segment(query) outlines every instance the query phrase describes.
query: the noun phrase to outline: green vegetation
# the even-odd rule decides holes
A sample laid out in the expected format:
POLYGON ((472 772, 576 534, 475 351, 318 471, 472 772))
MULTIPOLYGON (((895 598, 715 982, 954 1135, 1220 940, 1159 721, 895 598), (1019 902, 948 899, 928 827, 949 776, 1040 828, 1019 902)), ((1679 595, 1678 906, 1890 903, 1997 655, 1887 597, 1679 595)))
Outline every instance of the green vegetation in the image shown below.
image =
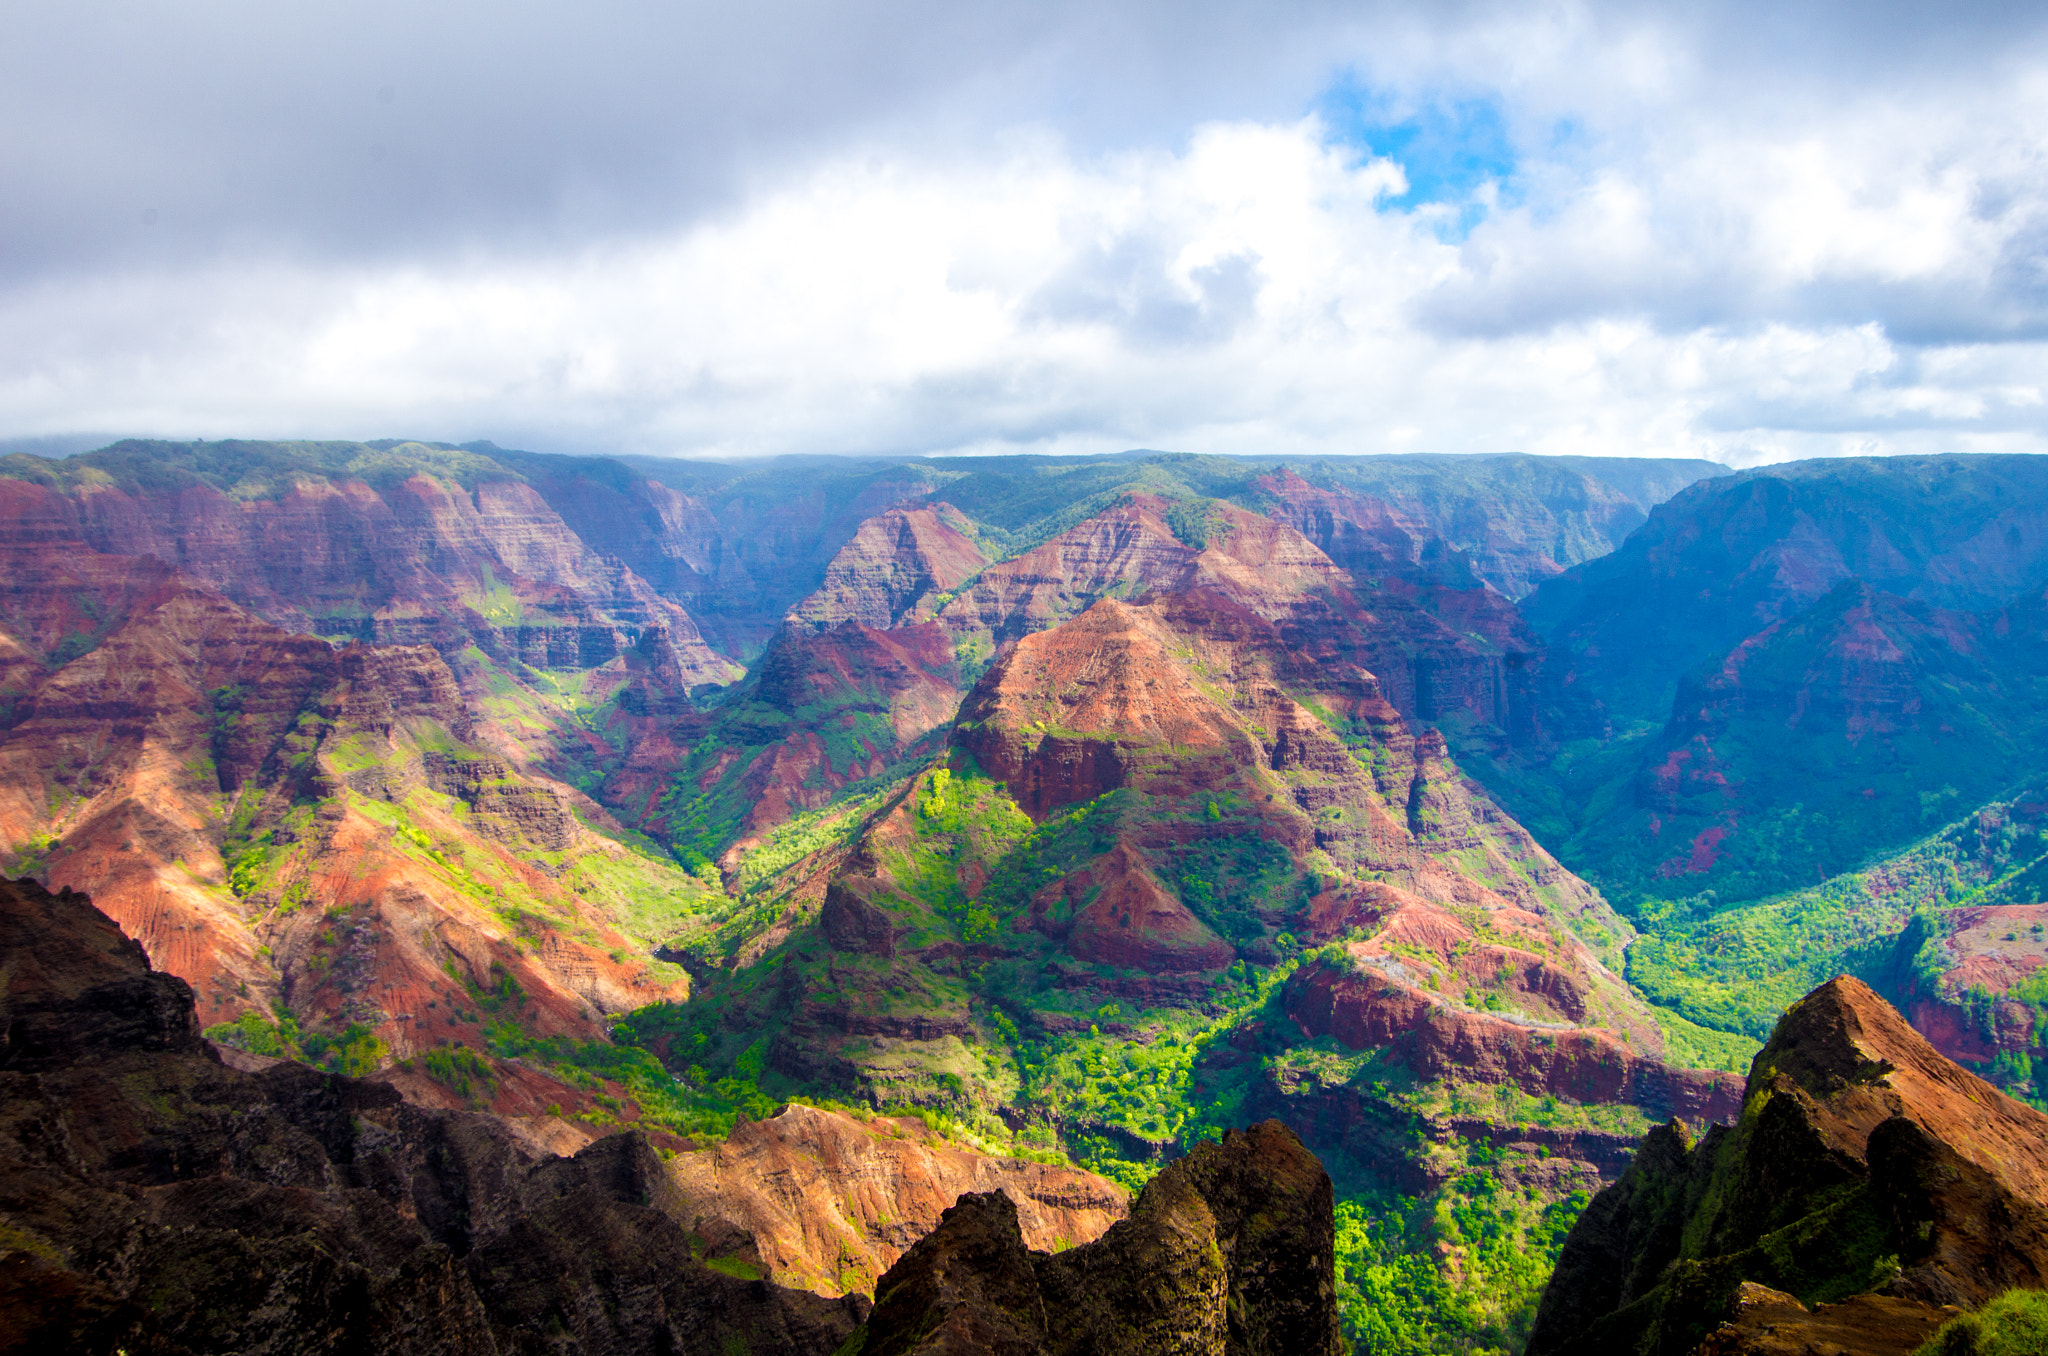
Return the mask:
POLYGON ((2048 1112, 2048 968, 2042 968, 2011 986, 2003 995, 1994 996, 1975 986, 1957 996, 1968 1026, 1987 1046, 2002 1047, 2011 1006, 2017 1005, 2025 1015, 2028 1048, 2019 1050, 2000 1048, 1989 1065, 1977 1067, 1975 1071, 2012 1096, 2048 1112))
POLYGON ((1920 1348, 1914 1356, 2035 1356, 2048 1351, 2048 1292, 2015 1289, 2000 1294, 1975 1313, 1963 1315, 1944 1324, 1934 1338, 1920 1348))
POLYGON ((389 1063, 387 1049, 365 1024, 351 1023, 338 1032, 302 1029, 295 1017, 280 1005, 273 1019, 254 1011, 243 1012, 234 1021, 207 1028, 202 1034, 215 1043, 274 1058, 287 1058, 350 1077, 366 1077, 389 1063))
MULTIPOLYGON (((1229 831, 1246 813, 1230 795, 1203 793, 1184 803, 1123 788, 1032 825, 1001 786, 965 762, 924 772, 901 791, 803 818, 768 840, 773 868, 741 867, 742 887, 772 896, 774 872, 869 825, 879 885, 862 885, 862 899, 895 929, 890 952, 835 949, 802 928, 744 968, 705 979, 688 1003, 645 1008, 619 1023, 618 1042, 660 1053, 699 1115, 761 1115, 787 1101, 851 1097, 873 1108, 913 1109, 956 1139, 995 1152, 1070 1160, 1137 1190, 1174 1155, 1231 1127, 1287 1111, 1291 1097, 1352 1096, 1396 1128, 1397 1142, 1457 1185, 1423 1199, 1394 1196, 1354 1166, 1332 1163, 1354 1223, 1343 1287, 1352 1334, 1375 1351, 1507 1352, 1519 1342, 1565 1229, 1585 1201, 1492 1190, 1488 1171, 1500 1154, 1425 1129, 1465 1117, 1546 1132, 1640 1135, 1649 1122, 1631 1107, 1585 1106, 1505 1088, 1420 1083, 1378 1054, 1301 1041, 1279 1003, 1282 986, 1306 957, 1279 928, 1317 885, 1281 849, 1252 833, 1229 831), (1161 878, 1205 923, 1274 963, 1236 962, 1181 1000, 1130 999, 1131 972, 1078 963, 1049 936, 1092 901, 1091 891, 1046 889, 1101 860, 1123 836, 1140 833, 1171 843, 1187 822, 1201 830, 1161 853, 1161 878), (875 1037, 849 1033, 840 1014, 856 1014, 875 1037)), ((1736 1038, 1702 1031, 1697 1043, 1721 1054, 1736 1038)), ((744 912, 730 926, 763 924, 744 912)))
POLYGON ((1589 1199, 1583 1191, 1552 1201, 1504 1187, 1486 1172, 1469 1172, 1458 1177, 1432 1198, 1376 1195, 1346 1198, 1337 1205, 1337 1261, 1340 1313, 1345 1331, 1360 1356, 1434 1356, 1438 1353, 1501 1356, 1520 1351, 1533 1323, 1536 1306, 1572 1224, 1589 1199))
POLYGON ((745 780, 758 758, 788 739, 814 740, 823 753, 822 765, 813 769, 804 786, 825 792, 829 803, 819 814, 832 814, 846 801, 866 799, 898 783, 929 760, 929 750, 921 744, 899 754, 887 696, 872 683, 836 686, 825 698, 787 710, 760 699, 761 682, 758 675, 734 690, 718 705, 714 725, 692 749, 662 797, 658 816, 664 837, 680 861, 715 861, 738 839, 759 795, 745 780), (866 775, 864 769, 885 752, 890 764, 877 775, 866 775))
POLYGON ((446 1044, 424 1052, 418 1059, 419 1067, 431 1078, 459 1096, 480 1105, 487 1105, 497 1090, 499 1080, 490 1062, 469 1046, 446 1044))
POLYGON ((501 460, 445 444, 397 440, 370 442, 229 440, 198 442, 132 439, 58 461, 19 455, 0 458, 0 474, 64 490, 88 486, 113 486, 131 494, 172 494, 202 484, 240 500, 279 499, 303 482, 354 478, 381 490, 421 474, 470 489, 486 481, 524 479, 501 460))
POLYGON ((734 1082, 708 1087, 673 1075, 652 1052, 633 1044, 630 1030, 618 1031, 613 1042, 533 1036, 511 1020, 495 1019, 485 1024, 484 1035, 489 1052, 501 1058, 520 1060, 540 1068, 559 1081, 592 1094, 598 1107, 584 1116, 597 1123, 657 1129, 684 1136, 724 1138, 740 1115, 763 1119, 780 1105, 734 1082), (632 1105, 607 1092, 607 1084, 621 1089, 632 1105))
POLYGON ((1761 1040, 1747 1035, 1722 1031, 1694 1023, 1670 1009, 1652 1005, 1651 1011, 1665 1039, 1667 1062, 1679 1067, 1730 1071, 1746 1075, 1756 1054, 1761 1048, 1761 1040))
MULTIPOLYGON (((783 871, 811 854, 849 843, 867 819, 888 798, 888 789, 841 801, 819 810, 802 813, 769 831, 741 861, 735 886, 742 897, 753 896, 776 885, 783 871)), ((699 875, 708 869, 716 876, 716 868, 700 854, 693 855, 699 875)))
POLYGON ((1651 1001, 1676 1014, 1677 1021, 1662 1019, 1672 1045, 1708 1067, 1726 1067, 1743 1052, 1740 1046, 1715 1046, 1698 1028, 1762 1041, 1787 1005, 1840 972, 1860 976, 1884 992, 1914 981, 1924 993, 1941 993, 1948 963, 1941 948, 1954 910, 1976 904, 2038 901, 2048 854, 2040 822, 2021 817, 2014 809, 2043 795, 2031 784, 1941 829, 1906 851, 1812 887, 1760 901, 1722 905, 1711 890, 1684 900, 1645 900, 1635 912, 1644 934, 1628 950, 1627 977, 1651 1001))
POLYGON ((16 847, 7 862, 5 873, 11 876, 41 879, 48 868, 48 859, 59 843, 59 838, 51 833, 29 838, 16 847))

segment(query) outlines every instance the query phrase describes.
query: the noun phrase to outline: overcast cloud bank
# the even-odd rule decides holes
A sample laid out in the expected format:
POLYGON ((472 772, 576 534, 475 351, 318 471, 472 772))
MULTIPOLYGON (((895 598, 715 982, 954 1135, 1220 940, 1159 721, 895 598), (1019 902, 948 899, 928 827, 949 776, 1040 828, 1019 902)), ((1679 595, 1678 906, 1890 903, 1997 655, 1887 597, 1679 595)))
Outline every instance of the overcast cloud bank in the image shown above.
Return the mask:
POLYGON ((2030 9, 1723 6, 1710 19, 1653 6, 1053 6, 766 6, 739 16, 704 7, 368 6, 294 11, 226 0, 210 6, 33 5, 0 66, 0 267, 0 436, 111 428, 175 436, 435 436, 571 450, 677 453, 1089 451, 1141 446, 1224 452, 1528 451, 1713 457, 1734 463, 1867 451, 2048 449, 2048 46, 2030 9))

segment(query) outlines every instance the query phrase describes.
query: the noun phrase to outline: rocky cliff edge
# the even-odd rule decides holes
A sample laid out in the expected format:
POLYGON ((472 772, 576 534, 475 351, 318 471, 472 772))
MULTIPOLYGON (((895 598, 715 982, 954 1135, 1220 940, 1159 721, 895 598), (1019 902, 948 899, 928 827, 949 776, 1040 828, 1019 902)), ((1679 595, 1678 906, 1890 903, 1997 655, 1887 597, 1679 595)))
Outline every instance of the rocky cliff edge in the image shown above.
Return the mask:
POLYGON ((1773 1324, 1851 1333, 1830 1339, 1845 1351, 1909 1350, 1958 1308, 1976 1308, 2007 1288, 2048 1289, 2048 1120, 1942 1056, 1866 985, 1841 976, 1789 1008, 1752 1067, 1741 1118, 1731 1131, 1716 1127, 1695 1143, 1681 1121, 1651 1131, 1624 1177, 1596 1197, 1568 1239, 1538 1315, 1529 1356, 1594 1350, 1651 1354, 1763 1352, 1773 1324))

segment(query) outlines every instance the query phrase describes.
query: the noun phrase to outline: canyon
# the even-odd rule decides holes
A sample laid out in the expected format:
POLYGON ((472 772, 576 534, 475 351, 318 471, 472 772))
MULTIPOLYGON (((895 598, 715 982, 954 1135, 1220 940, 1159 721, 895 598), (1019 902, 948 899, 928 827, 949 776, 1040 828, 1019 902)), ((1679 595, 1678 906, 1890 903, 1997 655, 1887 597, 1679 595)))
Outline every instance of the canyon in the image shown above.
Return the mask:
POLYGON ((2048 944, 2042 943, 2041 793, 2023 774, 2048 740, 2048 550, 2038 458, 1926 457, 1758 468, 1594 458, 977 458, 714 465, 394 442, 124 444, 66 459, 0 458, 0 868, 90 900, 191 990, 207 1049, 248 1078, 378 1078, 409 1116, 476 1117, 540 1166, 644 1142, 691 1254, 716 1271, 823 1297, 904 1295, 864 1340, 912 1351, 956 1307, 954 1257, 1000 1258, 1004 1341, 1032 1351, 1083 1340, 1046 1324, 1068 1273, 1030 1260, 1123 1239, 1096 1267, 1125 1273, 1220 1207, 1170 1174, 1269 1119, 1327 1171, 1336 1215, 1332 1300, 1353 1340, 1397 1321, 1415 1342, 1521 1347, 1572 1218, 1624 1175, 1657 1125, 1742 1125, 1745 1071, 1799 996, 1844 972, 1868 982, 1947 1056, 2026 1100, 2048 1097, 2048 944))

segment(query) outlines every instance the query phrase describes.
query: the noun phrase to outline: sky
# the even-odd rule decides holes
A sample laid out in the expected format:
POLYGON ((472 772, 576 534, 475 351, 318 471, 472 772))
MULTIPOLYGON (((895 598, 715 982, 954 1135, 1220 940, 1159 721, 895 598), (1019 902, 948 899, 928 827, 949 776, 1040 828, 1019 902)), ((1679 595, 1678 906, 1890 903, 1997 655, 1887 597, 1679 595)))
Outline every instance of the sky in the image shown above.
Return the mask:
POLYGON ((1707 457, 1739 466, 1811 456, 1940 451, 2048 451, 2048 5, 1223 2, 1219 0, 904 0, 900 3, 458 0, 13 0, 0 60, 0 438, 58 447, 65 435, 487 439, 538 450, 669 455, 1084 453, 1139 447, 1222 453, 1524 452, 1707 457))

